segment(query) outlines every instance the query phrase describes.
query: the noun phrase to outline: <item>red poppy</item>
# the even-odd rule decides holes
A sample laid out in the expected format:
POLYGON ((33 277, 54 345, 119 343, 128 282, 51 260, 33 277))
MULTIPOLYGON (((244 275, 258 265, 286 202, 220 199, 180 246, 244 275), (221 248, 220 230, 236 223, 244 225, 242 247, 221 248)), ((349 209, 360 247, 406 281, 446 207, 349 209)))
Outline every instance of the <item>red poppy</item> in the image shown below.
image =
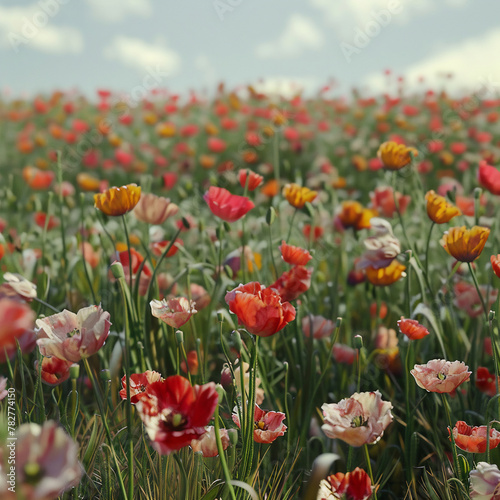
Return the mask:
POLYGON ((347 500, 366 500, 372 495, 373 489, 369 475, 363 469, 357 468, 345 474, 340 472, 330 476, 325 480, 321 480, 318 498, 344 498, 343 494, 347 500))
MULTIPOLYGON (((55 356, 50 356, 52 357, 42 357, 41 374, 42 381, 51 386, 56 386, 62 383, 68 379, 70 375, 70 368, 73 363, 59 358, 55 356)), ((38 371, 38 359, 35 362, 35 370, 38 371)))
POLYGON ((479 163, 478 177, 479 183, 486 189, 495 195, 500 195, 500 171, 483 160, 479 163))
MULTIPOLYGON (((47 214, 43 212, 36 212, 34 215, 34 221, 36 225, 43 229, 45 228, 45 226, 47 219, 47 214)), ((47 230, 51 231, 50 230, 56 227, 58 227, 59 223, 58 219, 54 216, 50 216, 48 220, 47 226, 47 230)))
POLYGON ((309 239, 312 232, 312 237, 313 241, 315 241, 322 237, 324 233, 324 231, 323 227, 319 226, 311 226, 310 224, 306 224, 303 229, 303 233, 306 238, 309 239))
POLYGON ((191 444, 193 439, 198 439, 206 432, 205 428, 211 420, 218 402, 218 394, 214 383, 212 382, 202 385, 191 386, 190 382, 182 376, 176 375, 148 385, 145 392, 146 396, 137 402, 136 407, 151 440, 154 449, 161 454, 168 454, 191 444))
POLYGON ((296 265, 291 270, 283 273, 274 284, 269 287, 276 290, 281 296, 282 300, 288 302, 296 299, 300 295, 310 288, 311 282, 312 269, 309 269, 301 265, 296 265))
POLYGON ((241 169, 239 172, 239 180, 240 184, 244 189, 247 184, 247 171, 249 172, 248 189, 249 191, 253 191, 263 183, 263 177, 256 173, 247 169, 241 169))
POLYGON ((33 189, 37 190, 41 190, 48 189, 52 183, 55 177, 55 173, 51 171, 43 171, 31 166, 24 167, 22 172, 23 178, 28 185, 33 189))
POLYGON ((227 146, 225 141, 217 137, 210 137, 207 142, 207 146, 210 151, 214 153, 220 153, 224 152, 227 146))
MULTIPOLYGON (((465 451, 473 453, 485 453, 487 446, 487 426, 470 427, 465 421, 457 421, 453 430, 453 435, 456 446, 465 451)), ((500 432, 490 427, 489 438, 489 449, 495 449, 500 443, 500 432)))
POLYGON ((165 189, 172 189, 175 185, 177 182, 178 177, 176 173, 174 172, 168 172, 163 174, 163 181, 165 189))
POLYGON ((308 250, 303 249, 297 246, 289 245, 283 240, 282 244, 279 248, 283 259, 286 263, 293 265, 306 265, 312 258, 312 257, 308 250))
MULTIPOLYGON (((152 251, 155 256, 160 257, 169 245, 171 241, 163 241, 152 244, 152 251)), ((176 254, 180 246, 183 246, 183 241, 178 238, 172 246, 166 255, 166 257, 170 257, 176 254)))
POLYGON ((265 337, 273 335, 281 330, 291 321, 295 319, 296 312, 294 307, 288 302, 284 302, 278 292, 271 288, 266 288, 257 282, 251 282, 244 285, 240 285, 226 294, 225 300, 228 305, 231 312, 237 315, 239 323, 243 325, 251 333, 256 335, 265 337))
POLYGON ((475 384, 478 389, 482 392, 491 397, 495 396, 497 393, 497 389, 495 379, 495 374, 490 372, 486 367, 478 367, 476 375, 476 380, 475 384))
MULTIPOLYGON (((254 441, 258 443, 273 443, 278 437, 283 436, 287 428, 288 427, 282 423, 286 416, 284 413, 271 411, 262 410, 256 403, 254 413, 254 441)), ((238 413, 236 407, 232 415, 232 419, 237 426, 240 427, 240 422, 238 413)))
POLYGON ((490 259, 490 260, 492 267, 493 270, 496 275, 496 276, 500 278, 500 254, 496 255, 492 255, 490 259))
POLYGON ((411 340, 416 340, 421 339, 431 333, 422 325, 418 321, 402 317, 397 323, 400 331, 402 333, 411 340))
POLYGON ((246 197, 231 194, 229 191, 223 188, 213 186, 205 193, 204 198, 213 214, 227 222, 234 222, 242 217, 255 206, 253 202, 246 197))
MULTIPOLYGON (((159 381, 162 379, 161 374, 155 371, 147 370, 146 372, 139 374, 130 374, 130 387, 131 403, 136 404, 140 400, 148 397, 146 390, 151 383, 159 381)), ((121 381, 122 387, 119 393, 121 398, 126 401, 127 397, 127 389, 126 376, 123 376, 121 381)))

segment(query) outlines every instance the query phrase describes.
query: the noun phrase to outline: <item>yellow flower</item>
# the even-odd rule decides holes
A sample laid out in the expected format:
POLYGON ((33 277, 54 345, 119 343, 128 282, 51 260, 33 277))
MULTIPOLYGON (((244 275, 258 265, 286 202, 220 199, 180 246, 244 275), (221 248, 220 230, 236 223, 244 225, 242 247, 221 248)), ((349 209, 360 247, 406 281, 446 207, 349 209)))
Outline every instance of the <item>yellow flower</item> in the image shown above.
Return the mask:
POLYGON ((464 225, 461 227, 454 227, 444 233, 441 243, 445 250, 458 261, 463 262, 472 262, 477 259, 480 255, 490 234, 490 229, 478 226, 475 226, 470 229, 466 229, 464 225))
POLYGON ((341 210, 337 217, 340 222, 345 229, 351 227, 357 230, 366 229, 370 229, 370 220, 379 214, 376 210, 364 208, 359 202, 348 200, 343 202, 342 203, 341 210))
POLYGON ((100 194, 94 194, 95 207, 108 216, 117 216, 122 215, 132 210, 137 204, 141 195, 141 188, 134 184, 130 184, 122 187, 113 187, 100 194))
POLYGON ((78 185, 82 190, 87 191, 98 191, 100 186, 100 180, 84 172, 80 172, 77 176, 76 180, 78 185))
POLYGON ((365 269, 366 276, 369 282, 374 285, 383 286, 391 285, 397 281, 402 277, 406 267, 394 259, 389 266, 384 268, 376 269, 370 266, 365 269))
POLYGON ((310 188, 298 186, 300 185, 293 183, 291 184, 287 184, 283 189, 283 195, 292 206, 299 209, 304 207, 306 202, 311 202, 317 197, 317 192, 309 189, 310 188))
POLYGON ((411 162, 410 152, 415 156, 419 154, 416 149, 391 141, 385 142, 380 145, 377 155, 383 163, 385 168, 389 170, 399 170, 411 162))
POLYGON ((462 214, 462 212, 455 206, 447 202, 445 198, 437 194, 432 190, 425 195, 425 199, 427 200, 427 213, 430 219, 437 224, 441 224, 449 222, 454 217, 462 214))

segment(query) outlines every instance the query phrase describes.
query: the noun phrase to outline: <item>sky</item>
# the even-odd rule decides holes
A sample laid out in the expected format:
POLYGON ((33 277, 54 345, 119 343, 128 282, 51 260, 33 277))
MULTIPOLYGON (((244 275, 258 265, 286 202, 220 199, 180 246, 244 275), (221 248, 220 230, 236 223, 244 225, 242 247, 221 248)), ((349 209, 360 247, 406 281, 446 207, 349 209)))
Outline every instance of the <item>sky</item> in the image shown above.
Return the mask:
POLYGON ((67 91, 75 89, 93 97, 97 88, 106 88, 137 96, 153 87, 164 88, 174 92, 200 91, 211 92, 221 80, 230 86, 253 84, 263 91, 293 93, 300 88, 309 94, 335 81, 335 92, 347 95, 354 86, 364 95, 394 89, 401 75, 410 89, 445 88, 458 92, 473 92, 480 88, 493 95, 500 92, 500 1, 494 0, 262 0, 0 0, 0 90, 6 95, 27 96, 59 89, 67 91), (391 70, 391 76, 384 75, 385 70, 391 70))

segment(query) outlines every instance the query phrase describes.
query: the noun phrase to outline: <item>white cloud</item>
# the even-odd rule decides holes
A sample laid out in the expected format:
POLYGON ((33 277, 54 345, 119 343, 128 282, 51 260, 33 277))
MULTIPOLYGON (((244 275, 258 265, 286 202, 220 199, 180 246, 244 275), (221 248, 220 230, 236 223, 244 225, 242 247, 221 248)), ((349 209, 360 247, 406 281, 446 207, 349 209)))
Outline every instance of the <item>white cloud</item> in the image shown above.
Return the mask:
MULTIPOLYGON (((492 63, 497 60, 500 52, 500 29, 496 29, 474 38, 470 38, 440 50, 431 56, 421 61, 411 65, 403 72, 406 81, 411 85, 415 84, 421 77, 425 77, 425 87, 438 88, 443 87, 445 75, 450 73, 454 76, 450 80, 446 80, 446 88, 452 92, 461 91, 477 92, 481 89, 488 89, 484 96, 492 97, 500 92, 500 67, 492 63)), ((384 89, 386 81, 382 75, 372 74, 367 77, 365 82, 371 90, 379 91, 384 89)))
POLYGON ((116 60, 127 66, 143 72, 152 67, 156 67, 160 68, 161 72, 171 75, 177 72, 180 66, 181 60, 180 56, 174 51, 161 42, 151 43, 147 43, 143 39, 120 36, 114 38, 111 44, 105 48, 104 54, 107 58, 116 60))
MULTIPOLYGON (((338 36, 342 39, 353 35, 355 29, 364 29, 369 22, 376 21, 382 25, 391 23, 393 21, 399 24, 405 24, 417 16, 424 15, 434 11, 439 4, 430 0, 351 0, 343 2, 333 2, 329 0, 309 0, 310 4, 321 11, 326 21, 335 27, 338 36)), ((454 8, 463 7, 469 0, 446 0, 445 5, 454 8)))
POLYGON ((94 16, 105 22, 119 22, 129 16, 133 16, 150 17, 152 13, 152 8, 150 0, 87 0, 88 5, 89 5, 94 16))
POLYGON ((323 46, 324 40, 321 30, 309 19, 298 14, 293 14, 289 19, 284 31, 276 41, 262 43, 257 46, 256 55, 262 58, 270 58, 293 57, 299 55, 308 49, 318 49, 323 46))
POLYGON ((82 51, 84 45, 83 38, 79 30, 73 27, 65 26, 59 26, 51 24, 51 19, 55 17, 64 6, 55 2, 50 10, 43 2, 19 7, 0 7, 0 47, 9 48, 17 52, 26 47, 43 52, 59 54, 66 53, 77 53, 82 51))

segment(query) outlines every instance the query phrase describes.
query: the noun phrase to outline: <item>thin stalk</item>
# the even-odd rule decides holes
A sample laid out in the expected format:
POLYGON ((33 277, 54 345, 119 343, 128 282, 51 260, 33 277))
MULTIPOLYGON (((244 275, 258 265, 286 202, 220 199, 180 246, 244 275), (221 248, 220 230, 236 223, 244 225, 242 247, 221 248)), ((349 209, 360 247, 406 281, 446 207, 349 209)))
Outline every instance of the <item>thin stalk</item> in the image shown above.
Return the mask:
POLYGON ((453 427, 451 419, 450 410, 448 402, 445 394, 441 394, 443 404, 447 418, 448 423, 449 427, 449 431, 452 443, 452 451, 454 468, 460 482, 463 482, 461 468, 459 463, 458 458, 455 441, 453 433, 453 427))
POLYGON ((217 447, 220 461, 223 471, 224 477, 230 493, 232 500, 236 500, 235 492, 231 483, 232 479, 225 457, 221 439, 220 435, 219 412, 219 405, 216 406, 214 417, 214 429, 217 447))
MULTIPOLYGON (((373 485, 375 484, 372 469, 369 455, 368 446, 366 443, 363 447, 364 448, 365 458, 369 476, 373 485)), ((375 489, 372 494, 373 500, 377 500, 377 495, 375 489)))
MULTIPOLYGON (((133 498, 134 494, 134 467, 133 448, 134 450, 133 440, 132 409, 130 387, 130 350, 131 346, 130 333, 129 312, 128 307, 125 311, 124 318, 125 342, 123 347, 124 353, 126 381, 126 388, 127 400, 126 411, 128 438, 128 459, 129 481, 129 498, 133 498)), ((125 307, 127 306, 126 287, 124 278, 122 276, 118 281, 123 303, 125 307)))
POLYGON ((123 499, 132 500, 133 497, 129 497, 124 484, 119 462, 118 461, 113 444, 113 438, 111 434, 105 413, 101 393, 93 372, 90 366, 87 358, 83 358, 83 362, 90 379, 95 392, 96 398, 101 415, 101 419, 104 425, 105 431, 109 446, 111 450, 115 464, 116 470, 121 492, 123 499))
POLYGON ((127 244, 127 248, 129 263, 129 285, 131 291, 132 289, 132 259, 130 243, 129 235, 125 218, 125 214, 121 216, 122 220, 127 244))
MULTIPOLYGON (((430 228, 426 244, 425 265, 425 270, 426 278, 428 285, 430 285, 430 281, 428 272, 429 262, 429 253, 431 237, 433 229, 435 225, 435 222, 433 221, 430 228)), ((430 290, 431 294, 432 296, 432 290, 430 290)))

